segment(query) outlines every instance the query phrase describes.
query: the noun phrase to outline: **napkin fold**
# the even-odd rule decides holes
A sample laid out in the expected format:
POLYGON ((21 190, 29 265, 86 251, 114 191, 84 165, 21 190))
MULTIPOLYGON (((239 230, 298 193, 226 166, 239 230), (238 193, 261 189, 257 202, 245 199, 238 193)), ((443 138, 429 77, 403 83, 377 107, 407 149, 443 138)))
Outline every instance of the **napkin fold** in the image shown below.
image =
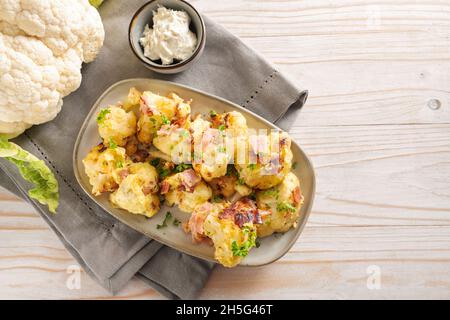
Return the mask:
POLYGON ((230 100, 260 115, 285 130, 289 129, 307 98, 307 92, 296 87, 265 60, 224 28, 205 17, 207 41, 203 55, 188 71, 174 75, 159 75, 148 70, 135 58, 128 45, 128 25, 134 13, 146 0, 131 1, 107 1, 100 10, 106 33, 104 47, 95 61, 83 67, 83 80, 79 89, 64 99, 64 105, 59 115, 51 122, 31 128, 13 141, 45 161, 55 174, 60 186, 60 204, 56 215, 49 213, 48 209, 26 195, 30 185, 21 178, 15 167, 7 161, 0 159, 0 185, 31 203, 44 219, 84 270, 112 293, 116 293, 135 275, 165 296, 171 298, 191 299, 196 297, 204 286, 213 268, 214 264, 187 255, 165 246, 137 232, 118 221, 98 206, 86 196, 74 177, 72 158, 74 143, 81 125, 94 102, 109 86, 122 79, 142 77, 155 78, 181 83, 230 100))

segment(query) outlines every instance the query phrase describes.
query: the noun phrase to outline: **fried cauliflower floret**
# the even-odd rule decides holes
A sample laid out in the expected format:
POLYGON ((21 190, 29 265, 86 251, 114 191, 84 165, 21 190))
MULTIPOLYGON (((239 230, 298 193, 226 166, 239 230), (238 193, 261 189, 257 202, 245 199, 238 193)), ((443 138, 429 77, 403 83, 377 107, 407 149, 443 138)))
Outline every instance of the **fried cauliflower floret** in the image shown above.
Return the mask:
POLYGON ((197 205, 201 204, 211 199, 212 193, 210 188, 193 169, 189 169, 173 175, 162 181, 161 188, 161 194, 165 195, 165 200, 169 206, 178 205, 181 210, 188 213, 191 213, 197 205))
POLYGON ((105 144, 111 147, 118 146, 125 146, 128 139, 136 133, 136 117, 134 113, 125 111, 123 108, 116 106, 111 106, 100 111, 97 117, 97 120, 99 133, 105 144))
POLYGON ((279 133, 273 132, 266 136, 255 136, 249 137, 247 141, 248 153, 245 164, 237 162, 235 165, 241 179, 250 187, 260 189, 267 189, 279 184, 290 171, 292 164, 293 155, 291 149, 291 140, 288 134, 284 132, 279 133))
POLYGON ((212 189, 214 194, 217 195, 221 195, 226 198, 231 197, 236 191, 235 187, 237 186, 237 177, 233 175, 225 175, 225 176, 213 179, 208 183, 212 189))
POLYGON ((208 182, 213 191, 214 195, 220 195, 226 198, 230 198, 232 196, 237 192, 241 197, 247 196, 251 194, 253 190, 249 187, 244 184, 240 179, 239 180, 234 165, 230 164, 228 166, 226 175, 222 177, 215 178, 208 182))
POLYGON ((211 112, 210 115, 212 123, 212 127, 226 132, 227 137, 231 142, 233 146, 233 152, 229 152, 231 157, 234 157, 234 162, 237 163, 239 158, 239 151, 246 151, 241 149, 243 145, 245 145, 248 132, 248 128, 246 119, 241 113, 236 111, 226 113, 218 114, 214 112, 211 112))
POLYGON ((140 91, 133 87, 130 89, 126 99, 123 105, 123 108, 127 111, 135 107, 138 107, 140 104, 140 98, 142 94, 140 91))
POLYGON ((157 194, 158 188, 158 175, 156 169, 148 163, 134 163, 118 172, 116 179, 119 181, 119 187, 115 192, 110 195, 110 201, 116 206, 135 214, 143 215, 147 217, 151 217, 159 211, 160 205, 159 198, 157 194))
POLYGON ((230 206, 226 206, 222 211, 211 210, 209 215, 204 218, 203 227, 203 234, 208 237, 213 241, 215 249, 215 259, 226 267, 233 267, 240 263, 241 260, 248 255, 250 249, 256 246, 256 228, 254 223, 258 221, 259 217, 257 208, 253 201, 247 198, 243 198, 230 206))
POLYGON ((193 140, 195 157, 193 166, 195 171, 198 173, 208 182, 215 178, 226 176, 227 170, 227 166, 231 157, 229 157, 226 151, 226 136, 223 130, 214 129, 210 127, 212 125, 207 121, 203 120, 201 117, 197 117, 191 124, 191 129, 193 140))
POLYGON ((210 215, 205 219, 204 226, 204 233, 214 242, 215 251, 214 256, 217 261, 226 267, 233 267, 240 263, 243 258, 242 256, 233 254, 233 249, 239 248, 246 245, 248 243, 252 243, 256 237, 256 230, 248 228, 242 229, 235 225, 233 221, 226 219, 221 219, 214 215, 210 215))
POLYGON ((204 229, 204 222, 208 215, 212 214, 218 216, 223 209, 230 204, 224 202, 220 203, 212 203, 208 201, 201 204, 197 205, 192 213, 190 218, 184 228, 187 233, 191 233, 192 239, 194 243, 199 243, 208 240, 208 238, 205 234, 204 229))
POLYGON ((227 267, 234 267, 249 253, 250 249, 256 246, 256 229, 255 224, 262 223, 255 202, 248 198, 244 198, 231 204, 227 202, 216 203, 206 202, 195 207, 190 219, 185 227, 185 231, 191 232, 193 242, 198 243, 210 239, 215 247, 215 258, 218 262, 227 267))
POLYGON ((114 191, 118 186, 118 184, 114 177, 116 172, 127 166, 130 161, 126 155, 125 149, 120 147, 114 148, 106 148, 102 143, 92 149, 83 160, 86 174, 89 178, 89 181, 92 186, 92 194, 97 196, 104 192, 114 191))
POLYGON ((138 122, 138 138, 141 143, 151 144, 158 131, 163 125, 168 125, 173 124, 179 127, 184 127, 188 124, 191 110, 189 103, 185 101, 174 93, 169 94, 167 98, 153 93, 149 91, 145 91, 140 98, 140 116, 138 122))
POLYGON ((263 237, 268 236, 275 232, 287 232, 291 227, 295 227, 299 216, 301 206, 303 202, 303 197, 301 193, 300 184, 298 179, 291 171, 280 184, 270 189, 260 191, 256 193, 257 205, 261 212, 264 211, 268 214, 261 215, 263 223, 257 226, 258 236, 263 237))
POLYGON ((165 154, 174 162, 179 163, 190 161, 191 155, 191 138, 188 130, 174 125, 163 125, 160 130, 157 131, 157 135, 153 140, 153 145, 159 150, 165 154))
POLYGON ((235 111, 231 111, 226 113, 220 114, 213 112, 212 111, 210 115, 213 127, 218 129, 221 128, 228 130, 235 131, 234 134, 237 135, 245 135, 248 130, 246 119, 240 112, 235 111))

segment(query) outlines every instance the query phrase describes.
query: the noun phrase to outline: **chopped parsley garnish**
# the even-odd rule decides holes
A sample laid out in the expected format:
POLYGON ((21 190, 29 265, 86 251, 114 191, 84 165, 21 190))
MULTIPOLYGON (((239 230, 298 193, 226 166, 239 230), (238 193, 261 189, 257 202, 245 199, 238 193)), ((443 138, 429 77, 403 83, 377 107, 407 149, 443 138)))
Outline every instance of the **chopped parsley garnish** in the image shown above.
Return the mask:
POLYGON ((219 151, 217 152, 223 153, 227 152, 226 151, 225 147, 223 146, 219 146, 217 150, 219 151))
POLYGON ((245 183, 245 182, 241 177, 240 179, 239 177, 238 182, 240 185, 244 185, 245 183))
POLYGON ((263 191, 263 195, 271 196, 277 198, 279 193, 278 189, 274 188, 271 188, 263 191))
POLYGON ((251 230, 247 227, 244 227, 243 230, 245 234, 248 234, 248 240, 244 242, 239 246, 236 241, 232 241, 232 249, 231 247, 234 256, 246 257, 248 254, 250 249, 256 246, 256 232, 255 230, 251 230))
POLYGON ((222 201, 223 200, 223 196, 218 194, 217 194, 213 196, 212 201, 212 202, 217 203, 222 201))
POLYGON ((117 144, 116 143, 112 137, 110 137, 109 142, 109 146, 112 150, 113 149, 117 148, 117 144))
POLYGON ((228 176, 233 175, 237 176, 237 172, 233 164, 230 164, 227 166, 227 170, 226 175, 228 176))
POLYGON ((168 211, 165 216, 164 220, 163 220, 162 224, 159 224, 157 225, 157 229, 159 229, 167 227, 167 223, 172 219, 172 215, 170 211, 168 211))
POLYGON ((178 164, 175 168, 176 169, 174 169, 176 173, 179 173, 192 168, 192 165, 191 164, 187 164, 181 163, 182 164, 178 164))
POLYGON ((108 109, 102 109, 99 113, 96 119, 96 120, 99 125, 103 124, 104 120, 106 119, 106 115, 110 113, 111 111, 108 109))
POLYGON ((163 124, 170 125, 170 121, 163 113, 162 118, 162 120, 163 124))
POLYGON ((226 129, 225 124, 224 126, 223 124, 219 126, 218 129, 220 131, 224 131, 226 129))
POLYGON ((167 164, 165 163, 167 162, 158 158, 153 158, 155 159, 150 160, 150 164, 155 167, 160 178, 162 179, 166 177, 172 173, 172 171, 164 165, 167 164))
POLYGON ((119 160, 119 161, 116 162, 116 168, 123 168, 123 162, 119 160))
POLYGON ((156 167, 160 164, 160 160, 159 158, 155 158, 151 160, 150 163, 152 166, 156 167))
POLYGON ((188 138, 189 136, 189 132, 188 131, 183 129, 182 133, 181 134, 183 137, 188 138))
POLYGON ((164 178, 168 176, 169 174, 170 176, 171 171, 167 169, 163 168, 157 168, 158 173, 160 177, 160 178, 164 178))
POLYGON ((249 169, 254 170, 256 169, 256 164, 249 164, 248 167, 249 169))
POLYGON ((210 111, 210 116, 213 117, 217 116, 217 112, 213 110, 210 111))
POLYGON ((177 227, 182 223, 179 219, 175 218, 173 222, 173 225, 177 227))
POLYGON ((277 205, 277 210, 280 211, 286 211, 295 212, 297 209, 289 203, 285 202, 278 202, 277 205))
POLYGON ((292 165, 292 169, 294 169, 294 171, 297 167, 298 163, 296 162, 295 161, 292 165))

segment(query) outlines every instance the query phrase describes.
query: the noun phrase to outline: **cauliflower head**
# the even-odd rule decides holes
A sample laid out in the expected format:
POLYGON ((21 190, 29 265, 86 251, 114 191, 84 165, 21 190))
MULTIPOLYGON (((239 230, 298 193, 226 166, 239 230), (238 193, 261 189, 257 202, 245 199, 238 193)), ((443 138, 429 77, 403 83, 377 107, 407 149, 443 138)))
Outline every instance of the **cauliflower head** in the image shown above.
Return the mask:
POLYGON ((63 104, 63 98, 78 88, 81 82, 81 66, 83 62, 90 62, 94 60, 103 44, 104 38, 104 31, 101 19, 96 9, 89 4, 88 0, 0 0, 0 69, 0 133, 6 134, 10 136, 17 136, 32 125, 39 124, 52 120, 59 112, 63 104))

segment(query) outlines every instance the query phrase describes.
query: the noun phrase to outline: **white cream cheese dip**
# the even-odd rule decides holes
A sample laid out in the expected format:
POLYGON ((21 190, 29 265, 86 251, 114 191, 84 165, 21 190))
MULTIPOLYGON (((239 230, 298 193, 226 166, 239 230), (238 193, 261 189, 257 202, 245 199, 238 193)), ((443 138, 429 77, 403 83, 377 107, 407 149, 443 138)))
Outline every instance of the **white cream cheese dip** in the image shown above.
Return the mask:
POLYGON ((185 60, 193 54, 197 44, 197 37, 189 28, 191 19, 185 11, 180 11, 159 7, 153 14, 153 29, 146 25, 139 43, 143 46, 145 56, 152 60, 157 60, 161 59, 163 65, 173 64, 174 60, 185 60))

